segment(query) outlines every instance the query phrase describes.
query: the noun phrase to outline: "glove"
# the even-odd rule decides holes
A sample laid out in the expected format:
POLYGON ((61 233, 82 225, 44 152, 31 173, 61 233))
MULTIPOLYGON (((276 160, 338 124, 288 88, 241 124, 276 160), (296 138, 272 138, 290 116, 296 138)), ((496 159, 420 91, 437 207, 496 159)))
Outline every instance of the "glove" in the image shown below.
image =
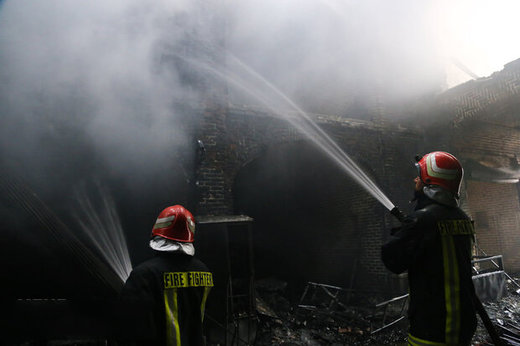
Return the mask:
POLYGON ((400 231, 402 227, 400 225, 399 227, 395 227, 390 229, 390 235, 393 235, 400 231))
POLYGON ((394 207, 390 212, 393 216, 397 218, 401 223, 404 223, 407 218, 407 216, 396 206, 394 206, 394 207))

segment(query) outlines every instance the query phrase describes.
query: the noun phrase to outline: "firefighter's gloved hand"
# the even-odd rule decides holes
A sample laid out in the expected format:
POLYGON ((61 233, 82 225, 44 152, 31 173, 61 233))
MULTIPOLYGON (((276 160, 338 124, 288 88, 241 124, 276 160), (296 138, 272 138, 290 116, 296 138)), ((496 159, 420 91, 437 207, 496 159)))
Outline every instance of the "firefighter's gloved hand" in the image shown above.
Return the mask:
POLYGON ((391 214, 395 217, 402 223, 403 223, 406 221, 407 217, 397 206, 393 206, 395 207, 391 210, 390 209, 390 214, 391 214))
POLYGON ((399 227, 395 227, 390 229, 390 235, 394 235, 401 230, 402 227, 400 225, 399 227))

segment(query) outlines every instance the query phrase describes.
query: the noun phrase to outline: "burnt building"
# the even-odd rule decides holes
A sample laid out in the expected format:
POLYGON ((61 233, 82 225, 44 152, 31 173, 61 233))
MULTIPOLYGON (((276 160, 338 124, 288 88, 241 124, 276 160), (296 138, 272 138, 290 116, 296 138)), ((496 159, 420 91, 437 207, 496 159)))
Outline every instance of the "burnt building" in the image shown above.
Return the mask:
MULTIPOLYGON (((110 187, 124 229, 133 264, 137 264, 150 255, 146 248, 150 229, 159 211, 168 204, 183 204, 205 223, 200 232, 200 256, 216 260, 208 266, 221 274, 214 282, 224 283, 228 280, 224 260, 226 251, 250 247, 244 258, 228 256, 235 263, 247 260, 248 279, 276 278, 286 281, 292 297, 300 296, 304 283, 312 281, 359 290, 393 294, 402 288, 401 278, 389 273, 380 261, 380 248, 396 221, 382 205, 341 161, 351 159, 359 168, 392 202, 406 211, 412 192, 415 155, 436 150, 447 150, 461 159, 466 171, 461 200, 463 207, 476 222, 478 252, 503 255, 506 271, 520 271, 520 203, 518 181, 520 177, 520 61, 514 61, 487 78, 477 79, 437 94, 404 104, 390 103, 378 88, 373 88, 368 101, 361 105, 350 99, 345 106, 314 107, 311 112, 304 112, 290 102, 269 104, 264 94, 256 95, 255 103, 233 95, 235 89, 255 94, 257 85, 249 86, 227 66, 236 62, 226 51, 226 27, 217 4, 202 0, 195 3, 193 13, 183 12, 161 25, 168 39, 159 40, 153 51, 153 75, 169 75, 186 93, 163 90, 171 116, 162 125, 189 138, 170 150, 132 152, 131 169, 126 166, 122 172, 133 179, 122 181, 119 170, 101 157, 99 150, 83 130, 89 123, 87 115, 97 107, 78 90, 72 97, 54 98, 41 88, 36 109, 19 109, 9 83, 1 86, 0 111, 10 116, 1 134, 19 133, 29 141, 20 141, 38 148, 51 148, 45 161, 46 171, 35 169, 35 155, 22 145, 18 148, 2 146, 0 160, 7 173, 0 180, 0 208, 4 262, 23 256, 4 271, 8 294, 20 298, 77 298, 71 293, 77 285, 83 288, 76 293, 83 296, 92 291, 108 297, 118 292, 123 281, 92 247, 73 224, 71 191, 79 178, 91 179, 93 175, 110 187), (251 225, 251 235, 214 243, 215 247, 207 246, 214 236, 221 237, 223 223, 251 225), (24 132, 25 123, 16 118, 25 112, 35 112, 36 122, 43 124, 41 133, 24 132), (329 152, 318 145, 326 134, 344 153, 329 152), (15 184, 9 178, 10 174, 18 177, 15 184), (73 117, 73 125, 63 119, 73 117), (145 164, 134 157, 147 159, 145 164)), ((153 119, 153 114, 133 115, 144 129, 153 119)), ((276 90, 263 82, 261 87, 276 95, 276 90)), ((140 108, 139 99, 129 98, 133 107, 140 108)))
MULTIPOLYGON (((345 286, 384 288, 391 281, 379 259, 379 249, 392 223, 386 210, 329 157, 314 145, 312 139, 297 130, 281 114, 263 109, 229 104, 218 109, 207 109, 201 118, 200 137, 206 145, 207 157, 199 169, 199 214, 245 214, 253 217, 257 274, 284 277, 294 280, 310 280, 345 286)), ((518 253, 520 209, 518 193, 520 131, 519 127, 518 102, 520 64, 516 61, 506 65, 504 69, 487 78, 474 80, 441 93, 420 106, 408 108, 408 114, 397 121, 392 117, 392 108, 374 107, 372 120, 363 120, 331 115, 309 115, 374 180, 396 205, 406 208, 411 189, 411 181, 415 175, 413 164, 414 154, 443 149, 453 153, 462 161, 466 170, 461 204, 476 222, 477 243, 481 253, 504 255, 506 270, 519 271, 518 253)))
POLYGON ((435 144, 440 148, 453 151, 460 157, 466 170, 465 189, 463 200, 466 210, 475 221, 477 236, 477 244, 484 252, 492 254, 503 254, 506 271, 517 272, 520 268, 518 258, 520 209, 518 199, 518 180, 520 176, 520 167, 518 158, 520 146, 520 115, 518 110, 520 87, 520 61, 516 60, 505 65, 504 69, 488 77, 470 81, 446 91, 437 98, 431 108, 425 113, 433 119, 427 126, 429 134, 425 134, 425 140, 435 144))

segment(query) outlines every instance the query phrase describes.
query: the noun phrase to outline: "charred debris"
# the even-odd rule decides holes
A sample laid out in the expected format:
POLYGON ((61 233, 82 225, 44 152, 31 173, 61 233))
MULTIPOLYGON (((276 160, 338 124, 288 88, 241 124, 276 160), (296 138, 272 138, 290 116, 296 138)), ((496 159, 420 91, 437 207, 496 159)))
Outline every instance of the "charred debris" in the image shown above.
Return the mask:
MULTIPOLYGON (((276 279, 258 280, 255 285, 256 291, 257 326, 254 341, 248 344, 262 345, 406 345, 408 321, 406 317, 408 298, 407 294, 386 300, 379 292, 360 291, 318 283, 308 282, 297 302, 291 303, 286 295, 287 283, 276 279)), ((505 293, 498 300, 483 302, 484 306, 505 345, 520 345, 520 283, 519 274, 508 276, 505 293)), ((492 345, 487 331, 479 318, 477 329, 471 345, 492 345)), ((237 340, 239 344, 247 344, 245 340, 237 340)))

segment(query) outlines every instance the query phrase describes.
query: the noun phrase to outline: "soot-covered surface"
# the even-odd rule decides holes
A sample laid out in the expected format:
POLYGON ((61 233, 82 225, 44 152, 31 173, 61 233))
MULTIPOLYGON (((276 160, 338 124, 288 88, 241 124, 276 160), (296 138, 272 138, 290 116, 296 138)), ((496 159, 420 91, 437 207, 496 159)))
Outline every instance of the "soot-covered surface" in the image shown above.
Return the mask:
MULTIPOLYGON (((284 282, 275 280, 267 285, 263 283, 257 286, 259 301, 259 322, 255 345, 310 345, 314 346, 325 345, 364 345, 406 345, 408 324, 406 319, 392 326, 373 334, 370 332, 381 326, 379 316, 374 313, 374 306, 386 299, 376 294, 356 292, 350 297, 350 303, 343 307, 335 306, 332 310, 327 303, 313 310, 298 308, 296 303, 292 303, 286 298, 284 282)), ((505 345, 516 345, 510 340, 520 336, 520 290, 510 279, 507 284, 508 288, 508 294, 497 302, 485 302, 484 305, 499 334, 503 339, 505 345)), ((478 317, 478 326, 472 342, 473 346, 492 345, 487 331, 478 317)), ((390 308, 388 317, 399 317, 400 309, 390 308)), ((518 278, 518 274, 512 277, 518 278)))
POLYGON ((350 286, 353 276, 363 274, 358 268, 356 260, 362 252, 361 237, 365 237, 367 225, 362 218, 363 213, 374 215, 372 219, 377 219, 376 202, 349 177, 311 145, 304 143, 294 143, 278 148, 272 148, 245 167, 237 176, 235 186, 235 213, 251 216, 254 220, 255 267, 257 278, 272 276, 282 278, 290 282, 289 289, 295 297, 308 280, 344 286, 350 286))

